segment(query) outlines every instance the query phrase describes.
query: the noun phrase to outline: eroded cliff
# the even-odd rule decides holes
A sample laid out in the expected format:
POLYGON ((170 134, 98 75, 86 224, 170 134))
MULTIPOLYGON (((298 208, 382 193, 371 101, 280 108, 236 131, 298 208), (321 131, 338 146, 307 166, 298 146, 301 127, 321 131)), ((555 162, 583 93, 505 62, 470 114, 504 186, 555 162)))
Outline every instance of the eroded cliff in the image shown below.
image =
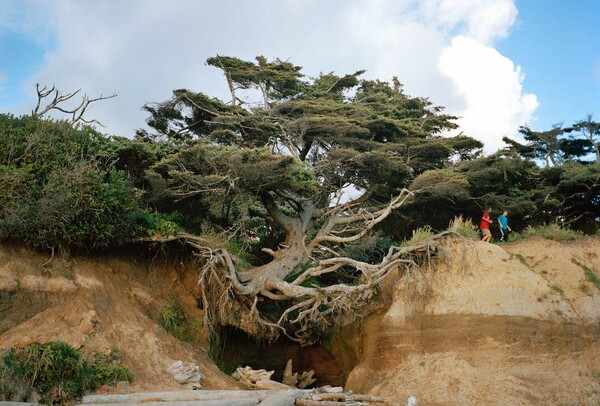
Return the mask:
POLYGON ((372 316, 359 328, 338 334, 334 342, 338 354, 344 353, 348 362, 357 364, 349 373, 346 388, 405 399, 413 394, 424 404, 596 404, 600 401, 600 287, 592 275, 600 275, 600 238, 591 238, 563 243, 536 238, 500 245, 450 238, 445 244, 445 257, 429 270, 388 281, 388 306, 372 316))

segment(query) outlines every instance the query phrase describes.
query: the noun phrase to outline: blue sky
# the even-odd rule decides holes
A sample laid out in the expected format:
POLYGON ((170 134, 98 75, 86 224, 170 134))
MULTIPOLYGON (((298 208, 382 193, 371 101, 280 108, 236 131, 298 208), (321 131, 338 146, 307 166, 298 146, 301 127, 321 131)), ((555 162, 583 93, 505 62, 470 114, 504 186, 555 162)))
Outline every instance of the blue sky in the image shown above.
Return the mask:
POLYGON ((600 14, 600 0, 578 0, 573 2, 561 0, 521 0, 516 3, 519 13, 509 36, 498 44, 498 50, 513 60, 516 64, 521 65, 525 74, 524 89, 537 95, 540 103, 531 126, 538 129, 548 129, 553 124, 563 122, 567 125, 583 118, 589 113, 593 114, 597 121, 600 121, 600 25, 598 21, 600 14))
POLYGON ((94 106, 93 115, 106 125, 104 132, 128 136, 144 125, 145 113, 140 109, 144 103, 165 100, 174 88, 185 87, 226 98, 226 87, 218 72, 204 65, 206 58, 219 53, 250 59, 259 54, 287 59, 305 67, 305 73, 315 75, 322 71, 350 72, 366 67, 368 77, 386 80, 397 74, 410 95, 427 97, 461 117, 460 130, 485 142, 489 153, 502 146, 502 135, 517 136, 518 126, 527 123, 540 131, 562 121, 568 125, 590 113, 600 120, 600 31, 595 20, 600 14, 600 1, 518 0, 316 0, 295 1, 291 0, 224 0, 217 2, 138 0, 123 2, 119 0, 0 0, 0 112, 28 113, 35 102, 35 83, 55 85, 66 92, 80 88, 91 96, 119 93, 118 97, 94 106))
POLYGON ((36 72, 43 63, 44 59, 44 55, 49 48, 48 47, 38 43, 28 35, 16 32, 6 32, 0 38, 0 77, 5 79, 0 81, 0 106, 7 105, 13 105, 24 102, 29 99, 31 95, 24 91, 23 86, 36 72))

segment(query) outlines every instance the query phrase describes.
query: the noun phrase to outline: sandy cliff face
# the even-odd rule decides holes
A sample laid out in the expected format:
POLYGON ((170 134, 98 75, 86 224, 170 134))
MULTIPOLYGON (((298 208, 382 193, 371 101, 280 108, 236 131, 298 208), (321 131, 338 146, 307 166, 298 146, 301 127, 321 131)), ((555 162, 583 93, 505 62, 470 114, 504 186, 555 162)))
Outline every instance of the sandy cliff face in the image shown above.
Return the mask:
MULTIPOLYGON (((422 272, 386 280, 386 288, 379 297, 380 310, 366 319, 360 326, 338 334, 332 342, 332 349, 347 379, 346 388, 356 391, 379 394, 402 400, 414 394, 422 405, 525 405, 534 404, 597 405, 600 401, 600 289, 587 280, 592 272, 600 278, 600 237, 562 243, 533 238, 509 244, 496 245, 451 238, 445 242, 446 256, 436 266, 422 272)), ((8 347, 60 339, 84 351, 117 349, 137 378, 131 390, 138 391, 181 389, 164 370, 176 360, 195 362, 205 376, 204 386, 208 389, 237 387, 232 379, 221 373, 209 358, 204 345, 182 343, 163 330, 155 319, 163 303, 176 298, 188 313, 201 320, 201 310, 196 308, 195 286, 197 274, 192 266, 171 258, 166 262, 132 253, 98 257, 55 258, 47 267, 52 273, 44 272, 42 265, 49 257, 22 247, 0 245, 0 351, 8 347)))
POLYGON ((600 238, 561 243, 540 239, 529 239, 510 244, 496 245, 450 238, 446 243, 447 256, 433 269, 390 282, 390 307, 370 317, 359 330, 340 334, 333 342, 338 354, 352 352, 355 359, 346 354, 347 364, 353 361, 359 364, 349 372, 346 388, 405 399, 414 394, 420 402, 427 405, 482 404, 598 404, 600 400, 600 289, 586 280, 591 271, 600 277, 600 238))
POLYGON ((177 298, 187 312, 202 321, 201 311, 197 309, 194 290, 197 272, 178 261, 168 263, 134 254, 128 255, 122 253, 104 258, 98 257, 55 258, 47 267, 51 272, 45 272, 41 265, 47 261, 48 257, 24 247, 0 246, 0 352, 9 347, 26 345, 32 342, 46 342, 52 340, 62 340, 83 351, 116 349, 136 377, 132 391, 178 390, 182 388, 165 370, 176 360, 196 363, 204 376, 204 388, 238 388, 232 379, 221 373, 207 355, 206 349, 198 344, 183 343, 166 332, 157 322, 158 313, 165 302, 177 298))

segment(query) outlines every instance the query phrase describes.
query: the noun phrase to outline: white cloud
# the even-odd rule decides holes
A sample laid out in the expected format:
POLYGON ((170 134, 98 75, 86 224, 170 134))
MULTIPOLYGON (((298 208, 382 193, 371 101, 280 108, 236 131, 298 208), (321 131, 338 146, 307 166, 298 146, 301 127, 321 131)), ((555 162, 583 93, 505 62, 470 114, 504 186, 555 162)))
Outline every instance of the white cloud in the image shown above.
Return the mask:
POLYGON ((456 32, 485 44, 491 43, 494 39, 504 37, 508 34, 508 30, 515 20, 517 14, 517 10, 513 0, 422 0, 421 9, 425 19, 437 25, 442 29, 456 32))
MULTIPOLYGON (((523 93, 521 69, 489 45, 496 39, 507 35, 509 27, 514 23, 517 11, 512 0, 424 0, 415 8, 414 3, 379 0, 375 6, 361 2, 355 3, 348 13, 347 21, 351 28, 350 32, 361 40, 357 41, 370 49, 370 65, 378 78, 388 78, 395 74, 405 83, 408 93, 429 96, 434 103, 447 106, 447 112, 460 116, 461 131, 485 142, 487 152, 492 152, 503 146, 502 137, 515 135, 519 126, 528 121, 538 105, 536 95, 523 93)), ((359 47, 357 54, 363 54, 359 47)))
POLYGON ((28 0, 2 0, 0 3, 0 36, 6 32, 11 32, 25 34, 39 44, 45 43, 52 35, 57 23, 55 10, 52 1, 28 0))
POLYGON ((465 109, 459 113, 462 117, 459 121, 461 128, 468 134, 472 134, 486 143, 486 150, 490 152, 495 151, 503 145, 501 138, 505 136, 513 135, 516 128, 525 123, 539 105, 537 98, 534 94, 523 94, 522 82, 524 78, 519 67, 515 67, 511 60, 503 56, 496 50, 467 37, 458 36, 453 39, 450 45, 445 48, 440 59, 440 68, 442 72, 452 79, 459 94, 463 95, 466 102, 465 109))
POLYGON ((466 133, 498 146, 499 135, 492 134, 492 121, 482 119, 478 103, 498 97, 495 88, 481 84, 485 75, 492 82, 512 83, 511 93, 502 100, 510 122, 502 123, 507 135, 515 134, 519 118, 527 119, 536 106, 535 96, 523 95, 518 69, 498 53, 488 58, 485 66, 477 63, 486 49, 492 51, 493 40, 507 34, 517 15, 513 0, 346 0, 316 1, 271 0, 204 2, 185 1, 165 2, 161 0, 84 2, 69 0, 43 2, 50 8, 48 17, 57 33, 56 47, 46 55, 45 62, 31 82, 54 83, 65 91, 81 88, 92 96, 119 93, 118 98, 98 103, 90 113, 106 125, 107 132, 130 136, 136 128, 143 127, 146 115, 141 109, 143 103, 166 100, 173 89, 183 87, 226 98, 226 86, 218 70, 203 65, 206 58, 218 53, 250 59, 259 54, 286 59, 303 66, 309 75, 332 71, 345 73, 367 68, 366 77, 388 80, 396 74, 410 95, 429 97, 435 104, 447 106, 448 112, 462 115, 466 133), (468 39, 471 46, 465 46, 461 38, 468 39))
POLYGON ((437 66, 439 56, 446 42, 444 36, 434 27, 429 26, 420 21, 412 2, 396 2, 384 0, 377 0, 376 7, 370 2, 356 2, 346 10, 344 17, 345 36, 353 41, 354 58, 361 58, 364 67, 368 69, 367 76, 387 80, 396 75, 404 85, 407 94, 429 97, 436 103, 457 107, 462 106, 462 99, 454 95, 451 81, 440 72, 437 66))

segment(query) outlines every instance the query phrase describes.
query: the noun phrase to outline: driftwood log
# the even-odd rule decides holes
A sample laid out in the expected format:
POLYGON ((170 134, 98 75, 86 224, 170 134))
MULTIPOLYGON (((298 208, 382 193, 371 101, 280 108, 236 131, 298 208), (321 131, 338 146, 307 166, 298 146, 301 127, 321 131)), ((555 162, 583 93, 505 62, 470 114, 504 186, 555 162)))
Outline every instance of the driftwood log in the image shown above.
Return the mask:
POLYGON ((292 359, 289 359, 286 365, 283 376, 282 383, 290 386, 295 387, 302 389, 306 388, 311 385, 317 380, 313 378, 314 370, 306 371, 302 372, 299 376, 298 372, 293 373, 292 368, 292 359))
POLYGON ((248 387, 260 390, 273 390, 292 389, 292 387, 288 385, 272 380, 271 377, 275 371, 266 371, 265 369, 255 370, 247 366, 243 368, 239 367, 232 375, 237 381, 248 387))
POLYGON ((344 405, 351 406, 359 406, 382 405, 389 404, 388 399, 380 396, 361 394, 355 394, 351 392, 344 393, 317 393, 311 394, 306 397, 296 399, 295 406, 340 406, 344 405))
POLYGON ((251 388, 262 390, 270 390, 293 389, 297 388, 304 389, 316 381, 313 377, 315 371, 311 370, 300 373, 293 373, 292 359, 288 359, 283 376, 283 382, 281 383, 270 379, 275 371, 267 371, 264 369, 255 370, 248 366, 237 368, 232 376, 241 383, 251 388))

